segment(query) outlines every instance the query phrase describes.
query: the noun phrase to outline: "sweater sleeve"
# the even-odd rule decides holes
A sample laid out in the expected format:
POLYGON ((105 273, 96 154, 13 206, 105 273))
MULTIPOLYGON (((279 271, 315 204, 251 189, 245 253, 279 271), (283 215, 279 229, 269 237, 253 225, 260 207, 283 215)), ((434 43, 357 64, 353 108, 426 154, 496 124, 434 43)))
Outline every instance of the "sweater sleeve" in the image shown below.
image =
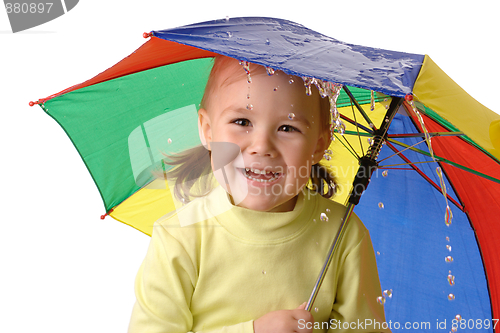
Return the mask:
POLYGON ((348 253, 342 265, 338 278, 337 292, 330 319, 330 332, 390 332, 385 321, 384 309, 382 305, 377 302, 377 297, 381 296, 381 291, 376 261, 370 237, 368 231, 363 227, 361 240, 348 253))
MULTIPOLYGON (((128 331, 130 333, 180 333, 191 332, 193 325, 193 317, 190 310, 190 303, 196 284, 198 274, 196 264, 178 240, 174 237, 162 225, 155 225, 153 233, 146 257, 141 266, 137 275, 135 283, 136 302, 133 309, 128 331)), ((253 320, 235 325, 225 327, 221 324, 221 329, 214 331, 210 333, 253 333, 253 320)))

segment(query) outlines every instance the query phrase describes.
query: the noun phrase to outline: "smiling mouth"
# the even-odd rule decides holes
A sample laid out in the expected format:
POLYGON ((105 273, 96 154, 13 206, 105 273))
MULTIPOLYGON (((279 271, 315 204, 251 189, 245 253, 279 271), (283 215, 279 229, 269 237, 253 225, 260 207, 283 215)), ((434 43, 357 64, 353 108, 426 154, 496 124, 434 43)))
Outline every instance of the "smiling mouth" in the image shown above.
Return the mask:
POLYGON ((284 173, 268 171, 251 168, 244 168, 246 169, 242 169, 242 172, 245 177, 250 180, 265 183, 269 183, 274 181, 281 177, 281 175, 284 173))

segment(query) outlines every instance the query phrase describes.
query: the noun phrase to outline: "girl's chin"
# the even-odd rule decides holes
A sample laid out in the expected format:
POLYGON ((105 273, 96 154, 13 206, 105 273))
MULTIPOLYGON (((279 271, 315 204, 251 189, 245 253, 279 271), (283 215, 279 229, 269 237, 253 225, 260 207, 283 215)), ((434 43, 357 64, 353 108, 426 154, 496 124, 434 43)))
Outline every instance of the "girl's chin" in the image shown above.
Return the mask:
POLYGON ((244 200, 240 202, 237 206, 253 210, 265 212, 282 212, 291 211, 294 209, 297 197, 297 195, 292 197, 284 198, 280 198, 275 196, 265 195, 262 194, 257 196, 251 193, 251 190, 244 200))

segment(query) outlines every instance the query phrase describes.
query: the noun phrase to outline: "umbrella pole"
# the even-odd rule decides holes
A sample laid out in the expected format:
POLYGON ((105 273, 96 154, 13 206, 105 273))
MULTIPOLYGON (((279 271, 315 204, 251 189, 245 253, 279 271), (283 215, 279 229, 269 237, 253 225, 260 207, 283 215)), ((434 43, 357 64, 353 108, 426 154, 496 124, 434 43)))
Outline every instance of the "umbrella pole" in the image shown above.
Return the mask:
POLYGON ((345 231, 354 208, 359 202, 361 196, 368 185, 372 174, 377 168, 377 159, 388 132, 389 126, 398 110, 404 99, 399 97, 393 97, 390 106, 382 123, 379 129, 374 132, 374 143, 370 147, 367 153, 360 160, 360 165, 353 183, 353 187, 351 191, 345 213, 338 231, 332 242, 325 261, 317 279, 305 308, 307 311, 311 311, 315 300, 333 258, 335 252, 340 244, 345 231))

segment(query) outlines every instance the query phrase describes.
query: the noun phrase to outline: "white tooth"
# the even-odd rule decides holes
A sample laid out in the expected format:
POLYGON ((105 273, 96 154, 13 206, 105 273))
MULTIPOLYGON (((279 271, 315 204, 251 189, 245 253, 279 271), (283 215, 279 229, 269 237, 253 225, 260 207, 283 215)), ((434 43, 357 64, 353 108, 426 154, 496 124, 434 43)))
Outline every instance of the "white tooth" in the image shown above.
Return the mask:
POLYGON ((250 171, 250 168, 245 168, 245 171, 248 172, 250 171))

